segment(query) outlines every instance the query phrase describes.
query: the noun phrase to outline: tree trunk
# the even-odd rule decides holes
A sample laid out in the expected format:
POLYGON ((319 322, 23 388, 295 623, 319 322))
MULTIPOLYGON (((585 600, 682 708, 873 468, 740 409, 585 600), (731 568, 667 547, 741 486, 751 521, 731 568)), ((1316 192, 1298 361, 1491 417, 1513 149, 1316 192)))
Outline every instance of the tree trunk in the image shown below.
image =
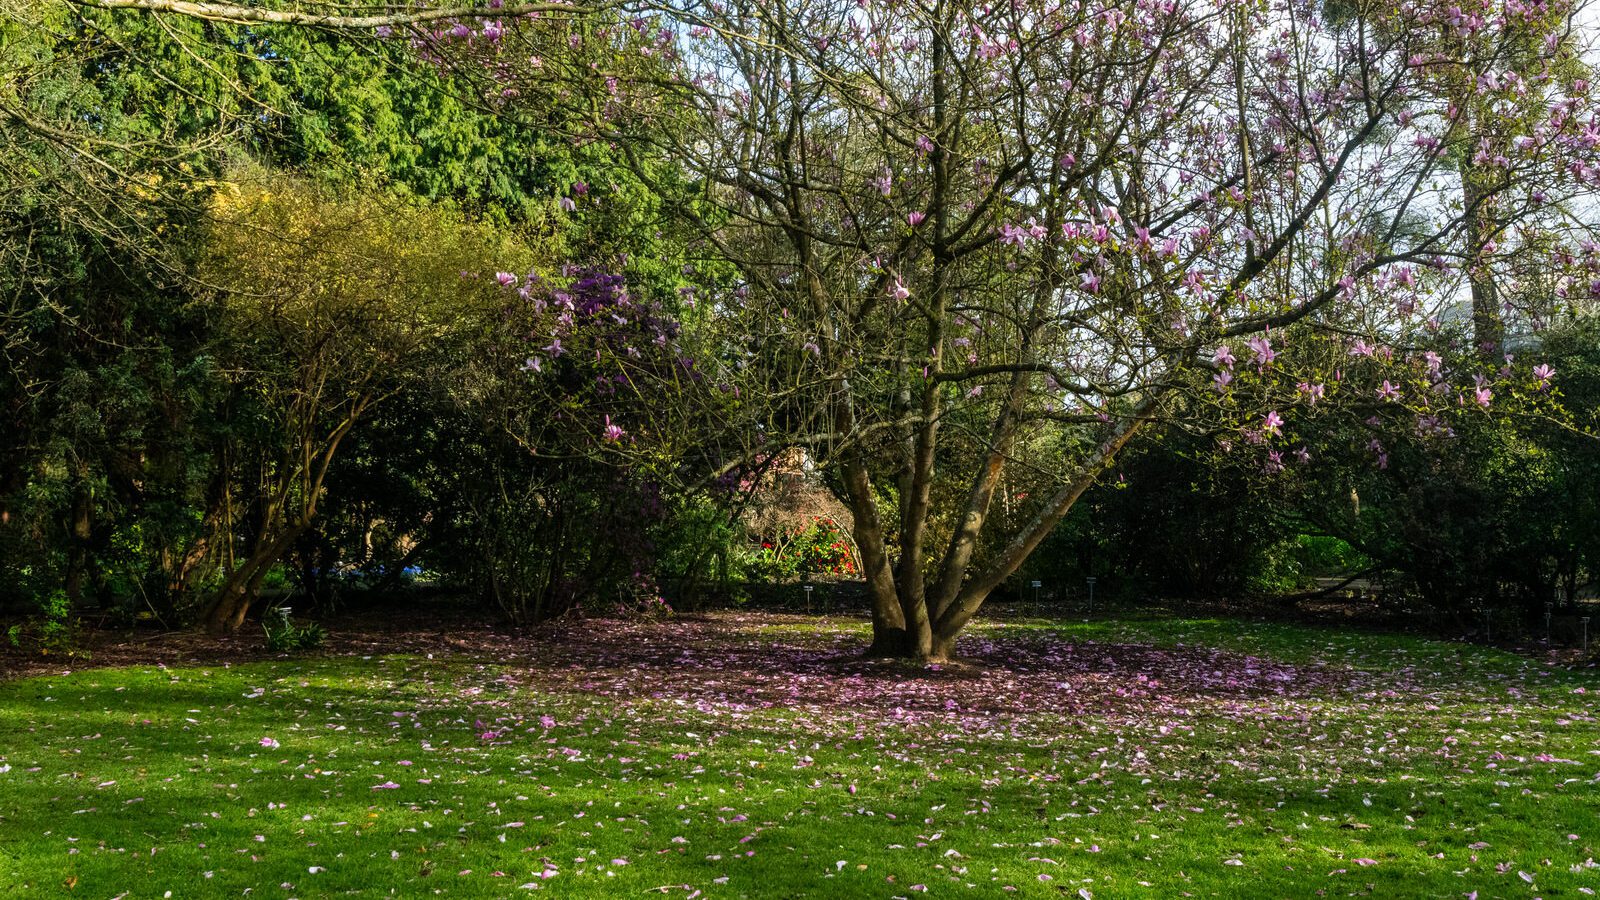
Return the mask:
MULTIPOLYGON (((868 654, 904 657, 925 662, 944 662, 954 657, 957 636, 993 590, 1016 571, 1088 489, 1112 463, 1119 452, 1157 410, 1159 398, 1149 398, 1107 435, 1092 456, 1082 464, 1074 479, 1062 485, 1037 514, 980 571, 970 572, 958 541, 947 554, 946 564, 961 569, 953 577, 948 567, 941 580, 960 588, 931 615, 926 603, 906 604, 904 596, 905 586, 891 577, 886 557, 881 562, 882 572, 876 575, 867 563, 884 544, 864 467, 845 467, 845 482, 856 510, 856 533, 874 602, 873 640, 868 654)), ((971 521, 971 539, 975 541, 998 473, 987 470, 978 472, 968 502, 970 511, 979 512, 971 521)))
POLYGON ((227 577, 204 616, 208 633, 215 635, 234 634, 241 628, 248 612, 258 595, 262 581, 274 563, 280 560, 306 526, 293 526, 269 540, 264 534, 245 561, 227 577))
POLYGON ((74 490, 72 505, 68 521, 68 542, 67 563, 63 586, 65 594, 74 608, 81 607, 83 596, 83 583, 88 570, 93 532, 93 503, 87 480, 86 466, 79 474, 78 482, 74 490))
MULTIPOLYGON (((1481 265, 1474 263, 1469 266, 1469 273, 1474 341, 1480 354, 1487 359, 1494 359, 1502 349, 1504 341, 1504 326, 1499 307, 1498 292, 1492 278, 1481 265)), ((1469 240, 1474 246, 1480 245, 1479 235, 1485 229, 1475 220, 1468 230, 1473 237, 1469 240)))
POLYGON ((236 632, 241 627, 251 602, 245 596, 245 581, 240 574, 245 570, 239 569, 227 578, 206 612, 205 620, 207 633, 218 636, 236 632))
POLYGON ((1474 179, 1482 175, 1465 154, 1459 166, 1465 210, 1465 251, 1470 289, 1473 335, 1477 350, 1483 358, 1493 360, 1501 352, 1505 337, 1497 287, 1486 266, 1479 261, 1479 254, 1493 237, 1496 227, 1488 206, 1489 197, 1474 179))
MULTIPOLYGON (((907 592, 902 584, 901 605, 905 620, 905 638, 904 655, 915 658, 926 658, 932 653, 932 626, 925 597, 921 596, 906 597, 907 592)), ((918 583, 918 594, 921 593, 922 582, 919 572, 918 583)))
POLYGON ((927 662, 945 662, 955 658, 955 645, 957 632, 946 633, 933 634, 930 651, 924 658, 927 662))
POLYGON ((859 459, 850 459, 841 466, 844 483, 852 511, 852 531, 859 551, 862 573, 867 585, 872 604, 873 638, 868 654, 874 656, 903 656, 907 647, 905 619, 886 551, 883 532, 866 467, 859 459))

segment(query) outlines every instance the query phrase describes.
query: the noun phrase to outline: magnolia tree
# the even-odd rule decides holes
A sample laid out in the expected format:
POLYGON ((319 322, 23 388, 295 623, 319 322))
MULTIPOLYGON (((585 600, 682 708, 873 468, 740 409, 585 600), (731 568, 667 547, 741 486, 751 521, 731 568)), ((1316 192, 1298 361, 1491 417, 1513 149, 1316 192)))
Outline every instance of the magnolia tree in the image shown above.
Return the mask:
MULTIPOLYGON (((614 72, 568 73, 571 96, 592 109, 595 132, 624 146, 664 150, 702 183, 698 205, 677 210, 702 228, 707 256, 736 265, 738 282, 713 296, 725 341, 717 361, 753 391, 784 375, 763 415, 770 440, 805 444, 837 470, 873 599, 875 651, 936 659, 950 655, 956 635, 1108 467, 1136 430, 1159 421, 1219 430, 1270 470, 1296 460, 1284 426, 1304 408, 1375 407, 1414 421, 1492 405, 1497 381, 1547 379, 1505 363, 1422 354, 1441 316, 1477 285, 1499 282, 1515 295, 1520 272, 1574 302, 1594 293, 1595 253, 1582 225, 1600 174, 1585 33, 1567 6, 1287 5, 1164 2, 930 4, 803 1, 688 5, 656 18, 569 36, 618 46, 614 72), (674 79, 631 77, 643 59, 655 73, 666 55, 674 79), (1277 360, 1289 342, 1305 345, 1290 373, 1277 360)), ((498 59, 517 59, 502 37, 498 59)))
MULTIPOLYGON (((1310 456, 1286 427, 1335 407, 1412 429, 1491 409, 1513 382, 1542 403, 1550 373, 1520 370, 1501 344, 1505 300, 1535 295, 1571 306, 1600 292, 1600 258, 1586 231, 1600 177, 1600 127, 1589 76, 1593 35, 1572 3, 1209 3, 1192 0, 1020 1, 988 5, 858 0, 733 0, 591 14, 546 9, 397 24, 399 34, 477 83, 481 98, 512 116, 553 101, 587 111, 590 139, 611 141, 631 160, 668 159, 701 189, 672 212, 698 229, 710 277, 687 270, 685 288, 705 319, 682 339, 702 373, 744 400, 738 420, 762 452, 803 445, 828 466, 848 507, 873 603, 874 652, 942 659, 988 595, 1013 574, 1140 429, 1159 423, 1213 431, 1227 448, 1258 455, 1264 474, 1310 456), (1480 353, 1440 355, 1433 334, 1463 297, 1475 299, 1480 353)), ((649 182, 663 173, 641 162, 635 174, 649 182)))
MULTIPOLYGON (((735 270, 735 279, 686 276, 684 304, 711 309, 678 350, 744 404, 734 407, 758 454, 804 445, 836 472, 872 596, 876 652, 942 659, 988 595, 1016 570, 1139 429, 1155 422, 1215 430, 1223 447, 1259 455, 1264 475, 1310 456, 1287 425, 1341 408, 1372 424, 1447 429, 1446 412, 1487 409, 1519 372, 1501 359, 1423 355, 1441 311, 1473 295, 1480 343, 1499 342, 1500 317, 1481 314, 1488 284, 1516 296, 1516 274, 1539 271, 1545 288, 1577 299, 1595 260, 1581 233, 1584 197, 1596 186, 1596 122, 1573 8, 1324 7, 1159 3, 960 5, 803 2, 682 5, 653 13, 444 21, 409 33, 421 50, 481 81, 481 97, 508 113, 555 101, 588 110, 592 133, 637 160, 672 159, 702 190, 673 211, 700 229, 707 271, 735 270)), ((605 197, 587 192, 561 198, 569 213, 605 197)), ((595 418, 595 433, 649 426, 595 418)), ((723 461, 718 472, 758 460, 745 452, 723 461)), ((1384 441, 1375 434, 1368 449, 1382 466, 1384 441)), ((685 395, 664 381, 662 400, 685 395)))

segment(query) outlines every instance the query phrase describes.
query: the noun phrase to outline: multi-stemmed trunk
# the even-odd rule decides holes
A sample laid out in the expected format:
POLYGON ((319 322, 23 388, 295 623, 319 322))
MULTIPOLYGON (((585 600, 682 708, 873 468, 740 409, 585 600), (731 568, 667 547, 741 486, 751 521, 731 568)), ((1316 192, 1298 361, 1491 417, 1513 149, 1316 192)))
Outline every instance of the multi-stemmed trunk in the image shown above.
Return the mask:
POLYGON ((258 595, 262 581, 314 521, 328 470, 342 441, 375 401, 371 394, 363 394, 352 401, 337 424, 324 435, 318 435, 314 421, 309 421, 302 427, 300 445, 284 454, 270 469, 269 489, 262 493, 259 526, 248 554, 229 572, 203 616, 207 631, 216 635, 238 632, 258 595))
POLYGON ((229 634, 239 631, 255 599, 259 594, 261 583, 272 567, 285 555, 306 526, 286 526, 270 535, 263 535, 251 552, 239 566, 227 575, 206 613, 205 622, 207 630, 213 634, 229 634))
MULTIPOLYGON (((975 615, 991 592, 1012 575, 1110 464, 1155 409, 1151 399, 1114 426, 1102 442, 994 555, 975 566, 974 552, 987 520, 989 506, 1004 469, 1015 422, 1000 429, 965 498, 963 512, 937 567, 931 592, 921 570, 909 571, 904 564, 892 566, 886 547, 886 536, 864 462, 860 458, 844 460, 840 470, 855 518, 854 532, 872 605, 873 638, 868 654, 938 662, 954 657, 956 637, 975 615)), ((1006 407, 1015 421, 1024 389, 1014 385, 1006 407)))

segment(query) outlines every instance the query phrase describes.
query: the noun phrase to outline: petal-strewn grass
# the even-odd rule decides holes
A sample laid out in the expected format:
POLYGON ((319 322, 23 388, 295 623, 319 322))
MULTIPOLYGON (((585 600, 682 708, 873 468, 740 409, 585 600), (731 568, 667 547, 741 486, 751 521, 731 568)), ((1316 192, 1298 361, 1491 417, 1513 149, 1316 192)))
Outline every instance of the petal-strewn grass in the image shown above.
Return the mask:
POLYGON ((857 621, 728 614, 645 624, 589 623, 562 635, 507 640, 503 654, 326 658, 198 667, 94 670, 0 684, 0 895, 138 897, 391 895, 615 897, 663 894, 676 897, 1219 896, 1559 897, 1600 891, 1600 769, 1599 678, 1484 649, 1405 638, 1236 622, 1162 619, 986 625, 962 641, 963 664, 924 672, 859 659, 865 628, 857 621))

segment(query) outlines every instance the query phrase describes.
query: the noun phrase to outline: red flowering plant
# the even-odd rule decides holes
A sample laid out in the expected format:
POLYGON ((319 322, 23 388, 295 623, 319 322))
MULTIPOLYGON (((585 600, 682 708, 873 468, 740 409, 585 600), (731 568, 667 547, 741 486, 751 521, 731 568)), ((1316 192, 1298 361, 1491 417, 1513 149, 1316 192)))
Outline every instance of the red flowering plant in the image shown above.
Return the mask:
POLYGON ((800 573, 849 577, 858 574, 859 568, 847 533, 834 520, 818 517, 810 527, 793 538, 790 551, 797 559, 797 568, 800 573))

